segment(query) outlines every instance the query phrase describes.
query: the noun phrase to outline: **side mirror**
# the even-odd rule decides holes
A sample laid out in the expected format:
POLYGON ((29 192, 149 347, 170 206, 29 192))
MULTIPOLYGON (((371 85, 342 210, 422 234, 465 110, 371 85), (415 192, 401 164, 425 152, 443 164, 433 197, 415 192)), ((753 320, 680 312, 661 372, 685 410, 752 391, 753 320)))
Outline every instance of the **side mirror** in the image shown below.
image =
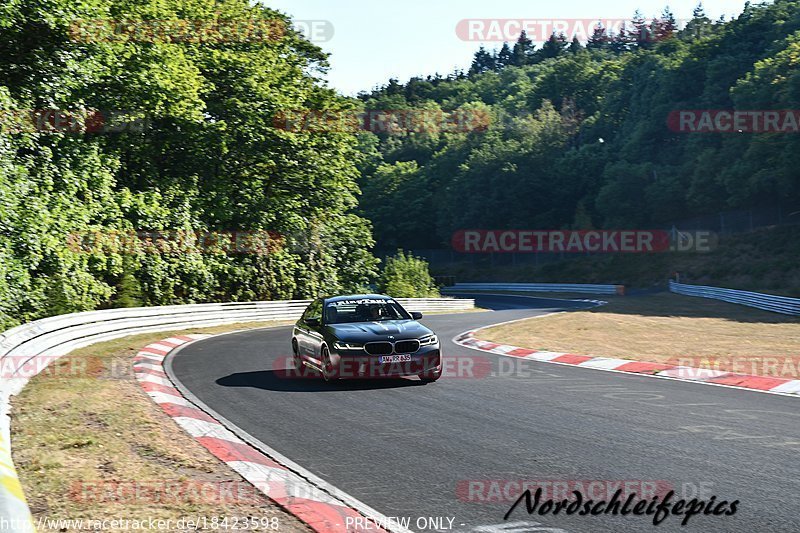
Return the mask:
POLYGON ((420 312, 411 312, 411 315, 412 319, 417 320, 419 320, 423 318, 423 314, 420 312))
POLYGON ((309 318, 305 320, 306 325, 310 326, 311 327, 316 327, 320 326, 321 322, 319 318, 309 318))

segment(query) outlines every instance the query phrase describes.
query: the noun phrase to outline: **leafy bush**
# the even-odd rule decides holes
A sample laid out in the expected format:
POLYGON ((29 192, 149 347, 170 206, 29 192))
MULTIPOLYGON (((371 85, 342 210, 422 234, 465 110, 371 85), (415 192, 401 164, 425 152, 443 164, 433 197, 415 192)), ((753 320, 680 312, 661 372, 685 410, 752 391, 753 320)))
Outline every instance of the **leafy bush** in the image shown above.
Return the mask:
POLYGON ((382 293, 398 298, 440 297, 439 292, 429 272, 428 263, 422 259, 398 250, 396 255, 387 259, 379 280, 379 288, 382 293))

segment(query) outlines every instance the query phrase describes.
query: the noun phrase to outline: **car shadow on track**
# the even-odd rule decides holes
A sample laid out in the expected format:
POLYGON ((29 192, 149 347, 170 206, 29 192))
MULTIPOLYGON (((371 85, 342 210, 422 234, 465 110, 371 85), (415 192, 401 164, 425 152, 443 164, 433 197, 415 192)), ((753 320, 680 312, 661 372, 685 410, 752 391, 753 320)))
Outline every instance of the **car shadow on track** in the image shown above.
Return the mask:
POLYGON ((252 388, 280 392, 326 392, 392 389, 421 386, 426 385, 422 381, 412 378, 392 378, 378 379, 344 380, 326 382, 319 376, 300 377, 287 375, 286 371, 265 370, 263 371, 236 373, 219 379, 215 382, 220 386, 238 388, 252 388))

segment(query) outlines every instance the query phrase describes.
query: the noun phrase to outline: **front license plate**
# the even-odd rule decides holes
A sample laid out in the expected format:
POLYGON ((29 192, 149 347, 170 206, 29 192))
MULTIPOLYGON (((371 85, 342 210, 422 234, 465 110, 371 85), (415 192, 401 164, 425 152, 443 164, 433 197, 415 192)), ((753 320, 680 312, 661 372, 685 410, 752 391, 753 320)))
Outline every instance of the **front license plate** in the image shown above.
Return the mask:
POLYGON ((409 362, 413 359, 411 355, 392 355, 390 356, 380 356, 379 359, 380 364, 400 363, 409 362))

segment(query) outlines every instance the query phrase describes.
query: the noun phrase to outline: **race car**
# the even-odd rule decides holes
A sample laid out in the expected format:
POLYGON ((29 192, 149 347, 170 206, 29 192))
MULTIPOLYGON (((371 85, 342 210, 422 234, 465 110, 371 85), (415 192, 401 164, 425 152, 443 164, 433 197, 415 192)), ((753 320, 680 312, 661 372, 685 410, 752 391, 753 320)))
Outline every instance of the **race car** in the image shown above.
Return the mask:
POLYGON ((325 380, 368 378, 392 378, 417 375, 425 384, 437 381, 442 375, 442 354, 439 339, 435 333, 418 322, 422 317, 421 313, 409 313, 392 297, 378 295, 353 295, 314 300, 293 327, 292 344, 294 370, 301 372, 308 368, 322 375, 325 380))

